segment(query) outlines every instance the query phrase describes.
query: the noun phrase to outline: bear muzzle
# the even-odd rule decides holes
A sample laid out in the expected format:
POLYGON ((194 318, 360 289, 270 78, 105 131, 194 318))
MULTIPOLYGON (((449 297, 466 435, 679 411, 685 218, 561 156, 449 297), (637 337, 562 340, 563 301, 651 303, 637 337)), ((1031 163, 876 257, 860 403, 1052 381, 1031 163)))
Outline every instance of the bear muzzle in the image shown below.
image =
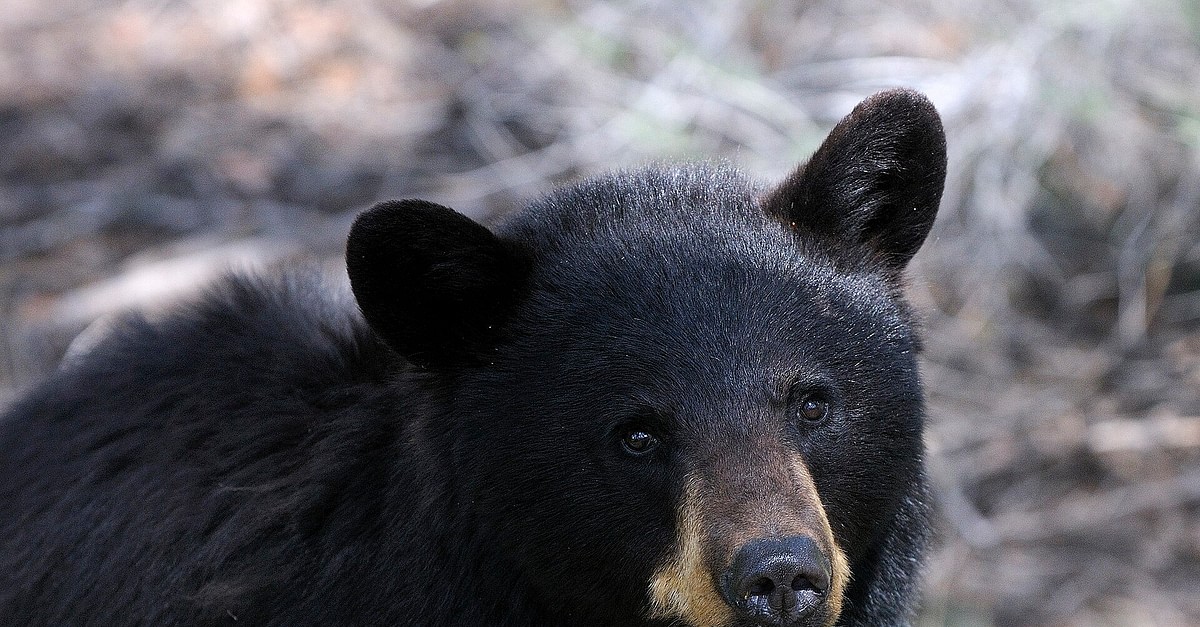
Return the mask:
POLYGON ((730 566, 719 578, 719 589, 739 621, 754 625, 796 625, 823 624, 828 613, 826 602, 832 576, 830 561, 811 538, 806 536, 792 536, 781 538, 760 538, 748 542, 737 551, 730 566))
POLYGON ((787 480, 753 490, 745 482, 736 486, 693 478, 688 481, 678 521, 677 546, 657 571, 650 585, 650 617, 677 621, 690 627, 776 626, 785 627, 830 627, 840 615, 849 572, 846 555, 836 543, 811 477, 802 462, 790 457, 777 474, 787 480))

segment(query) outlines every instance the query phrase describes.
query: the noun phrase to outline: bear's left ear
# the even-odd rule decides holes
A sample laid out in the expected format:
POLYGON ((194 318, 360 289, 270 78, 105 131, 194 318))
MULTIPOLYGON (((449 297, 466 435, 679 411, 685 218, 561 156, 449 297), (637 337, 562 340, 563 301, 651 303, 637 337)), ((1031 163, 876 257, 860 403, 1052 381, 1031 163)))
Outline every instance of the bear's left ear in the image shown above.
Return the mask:
POLYGON ((346 258, 352 290, 368 324, 386 343, 412 363, 429 368, 451 367, 481 358, 494 341, 500 324, 516 301, 529 269, 525 257, 482 225, 446 207, 420 200, 382 201, 358 216, 349 233, 346 258))
POLYGON ((764 210, 794 228, 834 240, 834 246, 866 247, 891 271, 902 270, 923 243, 935 219, 942 194, 946 170, 946 145, 941 121, 931 102, 922 94, 908 90, 892 90, 875 94, 861 103, 835 127, 813 156, 764 199, 764 210))

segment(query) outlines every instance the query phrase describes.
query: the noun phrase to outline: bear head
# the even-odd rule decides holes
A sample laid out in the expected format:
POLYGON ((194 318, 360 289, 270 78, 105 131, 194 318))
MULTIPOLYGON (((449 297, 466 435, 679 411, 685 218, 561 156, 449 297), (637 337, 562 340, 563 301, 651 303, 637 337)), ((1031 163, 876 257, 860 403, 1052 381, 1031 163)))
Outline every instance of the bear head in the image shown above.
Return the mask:
POLYGON ((842 616, 863 616, 867 605, 912 606, 904 594, 878 588, 915 576, 926 522, 904 506, 923 495, 923 400, 916 358, 920 343, 902 293, 903 271, 931 229, 942 192, 946 163, 944 134, 933 106, 920 94, 900 89, 871 96, 838 124, 811 158, 778 186, 762 187, 727 166, 659 167, 596 178, 552 193, 493 232, 450 209, 417 199, 381 203, 360 216, 351 232, 346 256, 354 294, 369 325, 450 408, 429 426, 452 464, 459 513, 478 526, 513 579, 559 619, 585 623, 832 625, 842 616))

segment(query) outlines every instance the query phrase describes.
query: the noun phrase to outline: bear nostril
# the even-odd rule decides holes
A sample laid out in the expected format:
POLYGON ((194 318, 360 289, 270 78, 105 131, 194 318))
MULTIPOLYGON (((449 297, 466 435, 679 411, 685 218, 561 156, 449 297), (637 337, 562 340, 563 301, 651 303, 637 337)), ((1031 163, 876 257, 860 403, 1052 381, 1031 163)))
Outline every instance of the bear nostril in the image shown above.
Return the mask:
POLYGON ((763 596, 770 595, 776 587, 774 581, 766 577, 762 577, 754 582, 748 591, 750 596, 763 596))
POLYGON ((809 590, 816 592, 820 592, 814 584, 809 579, 805 574, 799 574, 791 581, 791 589, 798 592, 802 591, 809 590))
POLYGON ((729 568, 722 577, 724 594, 733 609, 744 619, 756 624, 764 620, 774 624, 793 624, 818 611, 825 603, 825 591, 830 584, 829 562, 811 538, 796 536, 781 538, 765 538, 751 541, 738 550, 729 568))

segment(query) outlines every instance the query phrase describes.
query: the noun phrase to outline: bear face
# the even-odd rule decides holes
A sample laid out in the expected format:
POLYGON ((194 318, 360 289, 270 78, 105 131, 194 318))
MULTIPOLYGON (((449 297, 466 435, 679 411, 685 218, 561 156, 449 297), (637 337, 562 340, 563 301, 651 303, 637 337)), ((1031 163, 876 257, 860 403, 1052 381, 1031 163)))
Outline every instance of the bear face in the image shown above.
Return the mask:
POLYGON ((350 235, 347 258, 354 293, 369 324, 394 349, 444 387, 454 421, 438 427, 439 442, 453 457, 456 484, 500 562, 556 620, 592 623, 680 622, 691 625, 777 624, 781 625, 884 624, 901 621, 911 609, 914 572, 924 542, 922 396, 915 358, 919 344, 902 293, 902 271, 933 225, 945 172, 945 145, 939 120, 928 101, 913 92, 893 90, 867 100, 837 126, 811 160, 775 189, 764 189, 726 167, 655 169, 592 180, 555 193, 492 233, 449 209, 421 201, 385 202, 360 217, 350 235))

